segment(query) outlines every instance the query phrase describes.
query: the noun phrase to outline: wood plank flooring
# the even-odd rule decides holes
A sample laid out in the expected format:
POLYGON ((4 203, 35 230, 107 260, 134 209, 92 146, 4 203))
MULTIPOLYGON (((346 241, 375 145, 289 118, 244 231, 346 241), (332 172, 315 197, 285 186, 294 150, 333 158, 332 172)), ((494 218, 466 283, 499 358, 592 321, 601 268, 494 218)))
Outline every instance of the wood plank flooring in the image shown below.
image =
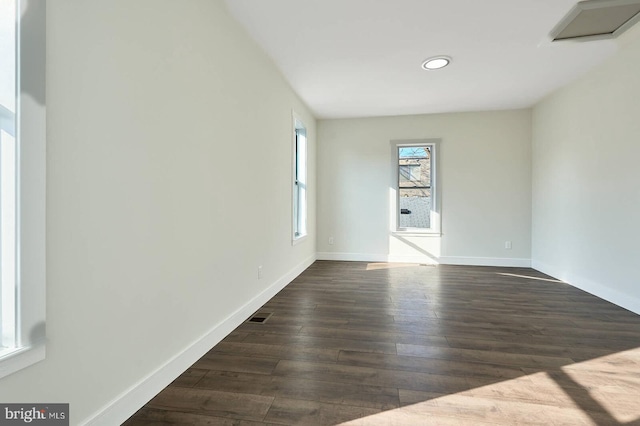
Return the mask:
POLYGON ((640 316, 623 309, 531 269, 453 266, 438 266, 318 261, 258 311, 273 314, 264 324, 245 322, 128 420, 125 425, 321 425, 344 424, 375 425, 462 425, 466 424, 623 425, 640 424, 640 316))

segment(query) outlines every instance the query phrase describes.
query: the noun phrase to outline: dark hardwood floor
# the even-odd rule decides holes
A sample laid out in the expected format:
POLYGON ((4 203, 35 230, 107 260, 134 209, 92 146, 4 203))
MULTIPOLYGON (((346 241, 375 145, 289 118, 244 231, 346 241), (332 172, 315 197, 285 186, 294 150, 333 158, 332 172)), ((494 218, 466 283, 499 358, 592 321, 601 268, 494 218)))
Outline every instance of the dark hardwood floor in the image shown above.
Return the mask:
POLYGON ((468 424, 623 425, 640 424, 640 316, 623 309, 531 269, 453 266, 436 266, 318 261, 258 311, 272 314, 264 324, 245 322, 125 423, 127 425, 184 425, 333 424, 392 425, 433 424, 437 425, 468 424))

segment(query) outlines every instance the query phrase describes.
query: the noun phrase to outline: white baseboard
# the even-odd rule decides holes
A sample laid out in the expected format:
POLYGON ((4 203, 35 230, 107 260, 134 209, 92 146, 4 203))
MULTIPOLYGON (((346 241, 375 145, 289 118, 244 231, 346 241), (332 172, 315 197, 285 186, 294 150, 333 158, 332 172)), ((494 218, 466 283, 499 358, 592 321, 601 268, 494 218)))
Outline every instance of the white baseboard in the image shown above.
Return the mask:
POLYGON ((573 273, 563 271, 559 268, 536 260, 532 260, 532 268, 563 281, 572 286, 587 292, 593 295, 640 315, 640 299, 636 297, 629 295, 573 273))
POLYGON ((531 267, 531 260, 526 258, 500 258, 478 257, 440 257, 440 264, 453 265, 484 266, 505 267, 522 267, 526 268, 531 267))
POLYGON ((394 263, 414 263, 435 265, 443 263, 438 258, 418 255, 393 255, 389 254, 386 258, 385 262, 394 263))
POLYGON ((86 425, 102 425, 109 426, 117 424, 121 424, 168 385, 245 320, 312 264, 316 259, 315 254, 299 264, 227 318, 215 326, 211 330, 180 353, 169 360, 163 365, 120 395, 95 414, 80 424, 86 425))
POLYGON ((484 266, 511 267, 531 267, 531 263, 530 259, 518 258, 498 258, 476 257, 436 257, 409 255, 386 255, 380 254, 348 253, 322 252, 317 254, 317 260, 350 261, 375 262, 419 263, 453 265, 484 266))
POLYGON ((387 255, 374 254, 362 253, 349 253, 327 252, 319 252, 316 257, 319 260, 346 261, 376 262, 388 262, 389 260, 387 255))

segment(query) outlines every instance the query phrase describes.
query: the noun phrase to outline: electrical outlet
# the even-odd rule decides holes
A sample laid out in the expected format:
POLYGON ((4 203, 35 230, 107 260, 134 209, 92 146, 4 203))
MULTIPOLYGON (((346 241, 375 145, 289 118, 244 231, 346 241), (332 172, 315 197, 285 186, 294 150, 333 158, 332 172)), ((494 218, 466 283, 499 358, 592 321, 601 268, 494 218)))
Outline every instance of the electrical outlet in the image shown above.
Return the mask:
POLYGON ((263 275, 263 268, 262 266, 258 266, 257 275, 258 279, 262 279, 263 275))
POLYGON ((510 241, 505 241, 505 245, 504 243, 505 249, 510 249, 508 250, 512 249, 512 242, 510 241))
POLYGON ((329 237, 328 241, 329 245, 333 245, 334 243, 334 237, 332 236, 333 237, 329 237))

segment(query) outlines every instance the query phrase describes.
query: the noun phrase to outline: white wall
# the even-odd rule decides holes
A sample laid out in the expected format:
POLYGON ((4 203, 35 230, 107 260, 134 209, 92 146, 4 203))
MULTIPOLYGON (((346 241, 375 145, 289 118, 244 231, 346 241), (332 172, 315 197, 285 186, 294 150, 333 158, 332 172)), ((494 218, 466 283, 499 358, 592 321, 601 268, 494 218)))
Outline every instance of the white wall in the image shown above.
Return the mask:
POLYGON ((640 288, 638 284, 640 252, 638 248, 640 205, 640 30, 635 28, 635 33, 628 33, 621 41, 621 50, 606 63, 593 70, 579 80, 557 92, 537 105, 533 113, 533 196, 532 257, 534 267, 627 308, 640 313, 640 288))
POLYGON ((507 111, 318 121, 318 256, 325 259, 386 260, 505 265, 528 265, 530 257, 531 187, 531 156, 530 152, 531 110, 507 111), (397 237, 390 233, 391 140, 441 138, 439 168, 441 188, 442 237, 397 237), (512 241, 512 250, 505 250, 504 242, 512 241), (334 237, 334 245, 328 245, 329 237, 334 237))
MULTIPOLYGON (((47 5, 48 66, 47 71, 48 124, 47 191, 47 360, 0 380, 0 400, 4 402, 70 402, 72 425, 85 422, 168 361, 174 367, 207 348, 198 346, 177 364, 175 359, 206 335, 212 342, 238 318, 231 314, 282 284, 315 258, 315 120, 297 98, 274 65, 227 13, 222 1, 118 0, 57 0, 47 5), (291 156, 292 108, 306 121, 310 143, 310 238, 292 248, 291 242, 291 156), (257 265, 264 265, 264 279, 257 280, 257 265)), ((121 413, 112 413, 101 421, 112 425, 121 413)))

